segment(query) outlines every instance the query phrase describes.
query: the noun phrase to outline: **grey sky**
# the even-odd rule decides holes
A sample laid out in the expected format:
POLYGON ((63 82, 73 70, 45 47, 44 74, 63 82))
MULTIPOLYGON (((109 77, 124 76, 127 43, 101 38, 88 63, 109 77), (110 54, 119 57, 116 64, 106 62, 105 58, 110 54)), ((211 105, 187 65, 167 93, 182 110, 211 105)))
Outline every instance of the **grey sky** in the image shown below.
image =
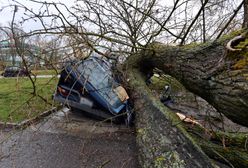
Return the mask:
MULTIPOLYGON (((0 10, 1 8, 0 15, 0 24, 3 26, 9 25, 7 24, 10 23, 12 19, 14 8, 15 7, 9 7, 14 4, 12 0, 0 0, 0 10)), ((38 22, 33 21, 29 21, 22 25, 25 31, 28 31, 36 29, 41 27, 41 24, 38 22)), ((20 2, 24 5, 35 11, 38 11, 41 6, 39 4, 31 2, 28 0, 19 0, 19 2, 20 2)), ((69 7, 73 4, 74 1, 72 0, 45 0, 48 2, 59 2, 63 3, 69 7)), ((18 12, 15 19, 17 21, 21 20, 21 16, 22 18, 24 15, 25 10, 18 9, 18 12)), ((51 13, 56 11, 57 10, 51 8, 49 9, 51 13)))
MULTIPOLYGON (((0 24, 5 26, 7 24, 11 21, 13 15, 14 7, 6 7, 12 5, 15 3, 11 0, 0 0, 0 9, 2 9, 0 13, 0 24)), ((41 6, 39 4, 31 2, 28 0, 15 0, 21 3, 29 8, 35 10, 33 11, 38 11, 41 6)), ((40 27, 41 25, 37 22, 31 21, 33 22, 28 22, 23 25, 23 28, 27 31, 31 29, 33 29, 32 30, 40 27)), ((73 0, 47 0, 45 1, 47 2, 60 2, 64 4, 68 7, 71 7, 76 2, 73 0)), ((168 6, 172 6, 174 1, 175 0, 165 0, 167 1, 162 0, 158 0, 160 4, 162 4, 168 6)), ((19 9, 15 20, 20 20, 23 15, 23 13, 26 11, 22 11, 19 9)), ((51 8, 50 7, 50 12, 56 12, 56 10, 51 8)), ((46 0, 41 0, 39 1, 44 1, 46 0)))
MULTIPOLYGON (((171 21, 166 26, 172 31, 176 34, 181 31, 182 26, 185 18, 185 6, 185 2, 180 8, 176 10, 173 15, 171 21), (177 19, 177 23, 179 23, 181 19, 182 21, 179 26, 175 24, 174 19, 177 19), (177 27, 174 26, 176 25, 177 27)), ((14 7, 12 6, 13 7, 3 8, 11 4, 13 4, 13 0, 0 0, 0 9, 4 8, 5 9, 0 12, 0 24, 5 26, 7 23, 11 21, 13 13, 14 7)), ((233 1, 231 0, 227 0, 228 3, 232 2, 233 6, 233 8, 232 9, 230 5, 230 9, 218 12, 218 14, 211 16, 208 17, 209 25, 207 25, 210 31, 211 32, 215 31, 215 29, 211 24, 213 23, 214 26, 215 21, 220 19, 221 16, 225 14, 225 12, 232 12, 241 1, 242 0, 237 0, 233 1)), ((187 10, 187 17, 190 18, 194 17, 198 11, 201 5, 200 0, 191 0, 189 4, 186 4, 192 6, 191 10, 187 10)), ((41 28, 41 24, 40 21, 36 21, 32 20, 23 24, 22 23, 22 28, 27 32, 36 29, 41 28)), ((35 3, 29 1, 31 0, 15 0, 19 2, 20 2, 24 5, 30 9, 32 9, 37 12, 38 12, 41 6, 42 5, 35 3)), ((60 2, 64 4, 69 8, 73 5, 75 0, 47 0, 45 1, 47 2, 60 2)), ((159 0, 159 3, 164 6, 172 6, 175 0, 159 0)), ((21 20, 21 17, 25 17, 24 12, 25 14, 25 11, 19 8, 16 17, 15 21, 21 20)), ((55 9, 51 7, 49 10, 50 13, 57 13, 55 9)), ((68 16, 63 8, 59 8, 65 13, 62 13, 66 16, 68 16)), ((51 21, 51 17, 50 19, 45 18, 47 19, 43 20, 48 23, 51 21)), ((181 0, 180 3, 181 3, 187 0, 181 0)), ((90 26, 88 25, 84 25, 86 28, 90 26)), ((92 26, 90 28, 91 32, 92 30, 92 26)), ((190 23, 189 19, 187 23, 190 23)), ((46 0, 41 0, 39 1, 44 1, 46 0)))

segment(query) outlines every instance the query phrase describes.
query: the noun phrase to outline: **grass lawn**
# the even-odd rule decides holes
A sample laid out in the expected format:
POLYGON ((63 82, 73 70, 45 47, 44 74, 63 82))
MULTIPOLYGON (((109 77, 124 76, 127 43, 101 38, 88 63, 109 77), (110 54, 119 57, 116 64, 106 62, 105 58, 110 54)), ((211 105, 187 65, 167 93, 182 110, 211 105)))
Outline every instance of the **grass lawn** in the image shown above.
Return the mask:
POLYGON ((17 122, 33 117, 42 112, 49 109, 53 106, 55 106, 52 100, 52 94, 54 93, 58 78, 43 78, 37 79, 35 83, 37 91, 37 93, 50 103, 50 104, 47 103, 39 97, 31 94, 33 90, 31 81, 27 78, 2 78, 0 81, 0 121, 13 122, 17 122))
MULTIPOLYGON (((55 70, 32 70, 31 72, 36 75, 57 75, 55 70)), ((58 70, 58 73, 60 73, 60 70, 58 70)))

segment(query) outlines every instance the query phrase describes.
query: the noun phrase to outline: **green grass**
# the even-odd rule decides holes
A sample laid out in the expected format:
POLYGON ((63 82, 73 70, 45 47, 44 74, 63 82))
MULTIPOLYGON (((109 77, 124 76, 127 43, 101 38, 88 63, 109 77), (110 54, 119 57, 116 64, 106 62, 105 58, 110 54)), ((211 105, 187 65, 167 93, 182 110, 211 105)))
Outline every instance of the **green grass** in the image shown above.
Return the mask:
POLYGON ((51 109, 52 106, 54 106, 52 99, 52 94, 54 93, 58 78, 43 78, 37 79, 35 83, 38 94, 44 98, 48 103, 47 103, 38 96, 32 96, 33 89, 31 81, 27 78, 2 78, 0 81, 0 121, 9 122, 17 122, 33 117, 46 110, 51 109))
MULTIPOLYGON (((32 70, 31 72, 36 75, 57 75, 56 71, 54 70, 32 70)), ((60 70, 58 70, 58 73, 60 73, 60 70)))

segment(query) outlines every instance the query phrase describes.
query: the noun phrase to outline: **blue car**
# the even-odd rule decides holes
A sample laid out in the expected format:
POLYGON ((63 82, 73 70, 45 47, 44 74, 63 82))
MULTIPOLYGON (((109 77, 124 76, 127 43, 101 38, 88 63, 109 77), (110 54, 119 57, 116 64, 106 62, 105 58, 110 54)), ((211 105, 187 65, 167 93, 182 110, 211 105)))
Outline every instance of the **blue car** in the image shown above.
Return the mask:
POLYGON ((98 57, 91 56, 84 60, 74 63, 69 64, 62 70, 60 78, 58 83, 56 92, 54 96, 54 100, 60 102, 74 110, 79 110, 88 114, 90 114, 100 119, 108 119, 114 121, 119 121, 124 118, 128 125, 129 123, 130 125, 132 116, 128 101, 129 97, 126 91, 117 81, 113 76, 109 62, 105 60, 98 57))

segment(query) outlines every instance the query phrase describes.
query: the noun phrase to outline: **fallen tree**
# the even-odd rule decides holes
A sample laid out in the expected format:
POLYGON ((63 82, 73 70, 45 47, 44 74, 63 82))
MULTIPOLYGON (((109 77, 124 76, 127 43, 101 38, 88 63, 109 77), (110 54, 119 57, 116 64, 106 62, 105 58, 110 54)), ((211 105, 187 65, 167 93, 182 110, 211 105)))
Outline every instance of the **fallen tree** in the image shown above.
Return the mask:
MULTIPOLYGON (((205 18, 206 11, 210 9, 210 1, 201 1, 201 5, 199 10, 193 18, 182 20, 177 20, 173 26, 168 23, 178 14, 175 12, 181 5, 179 0, 174 1, 174 5, 169 8, 156 8, 156 1, 135 1, 134 3, 121 0, 117 1, 81 1, 71 9, 62 3, 49 2, 31 0, 32 3, 40 5, 39 11, 33 10, 33 8, 26 6, 18 1, 10 7, 14 7, 11 25, 13 31, 16 13, 24 9, 27 16, 23 18, 22 23, 35 19, 41 23, 42 28, 31 32, 26 36, 32 36, 38 34, 50 34, 64 36, 73 43, 65 46, 73 49, 73 57, 76 53, 75 47, 80 49, 82 45, 95 51, 97 45, 109 44, 121 49, 121 54, 139 52, 128 58, 126 63, 129 81, 131 97, 134 101, 134 105, 137 116, 137 141, 141 152, 140 157, 140 161, 143 167, 212 167, 214 166, 196 143, 197 139, 194 140, 181 124, 181 122, 174 113, 167 108, 152 96, 151 92, 145 84, 147 74, 155 67, 160 69, 174 77, 178 80, 189 90, 198 95, 206 100, 218 110, 232 120, 236 122, 247 126, 248 93, 247 50, 247 35, 243 35, 239 36, 242 32, 211 42, 198 45, 192 44, 187 46, 175 47, 165 45, 158 43, 154 43, 150 44, 157 36, 164 33, 172 37, 173 41, 180 42, 181 46, 188 40, 200 40, 199 38, 195 39, 194 35, 201 31, 204 43, 210 34, 206 30, 206 24, 210 24, 216 16, 210 19, 205 18), (43 21, 50 17, 51 23, 47 24, 43 21), (142 52, 140 50, 143 46, 144 42, 147 44, 142 52), (87 30, 88 25, 93 25, 90 30, 87 30), (173 34, 174 30, 180 30, 177 34, 173 34), (235 49, 236 42, 240 45, 235 49), (197 26, 201 29, 194 30, 197 26), (49 9, 57 12, 49 12, 49 9), (167 13, 160 13, 165 10, 167 13), (184 25, 181 29, 179 25, 184 25), (200 20, 202 15, 202 23, 200 20)), ((248 27, 247 22, 247 8, 248 0, 244 0, 236 9, 228 20, 223 20, 226 24, 217 24, 218 37, 221 37, 240 9, 244 4, 244 20, 243 27, 248 27), (221 31, 218 29, 222 27, 221 31)), ((186 6, 185 12, 193 9, 186 6)), ((210 10, 211 15, 215 15, 214 10, 210 10)), ((230 7, 234 4, 230 2, 230 7)), ((219 12, 221 8, 216 8, 219 12)))
POLYGON ((142 76, 138 70, 129 68, 130 76, 129 75, 130 82, 131 96, 134 103, 134 109, 136 116, 136 124, 137 136, 136 140, 139 152, 139 161, 141 166, 147 168, 154 167, 167 167, 169 168, 174 167, 178 168, 191 167, 197 167, 201 168, 214 167, 210 160, 202 151, 199 147, 185 130, 180 123, 181 122, 174 113, 164 106, 160 101, 153 97, 151 92, 146 85, 142 76))
POLYGON ((155 43, 149 46, 139 54, 129 58, 127 62, 129 68, 135 68, 145 73, 156 67, 162 70, 166 73, 174 77, 182 83, 188 90, 201 97, 215 107, 218 111, 222 113, 230 119, 235 122, 248 127, 248 112, 248 60, 247 35, 243 35, 247 39, 238 46, 241 47, 235 51, 231 51, 225 47, 229 41, 237 35, 235 34, 225 37, 213 42, 196 45, 191 45, 178 47, 167 46, 159 43, 155 43))
MULTIPOLYGON (((248 110, 248 62, 246 34, 242 32, 238 32, 209 43, 179 47, 168 46, 158 43, 154 43, 141 52, 128 58, 126 65, 130 88, 137 117, 136 123, 137 131, 137 141, 140 152, 140 160, 144 167, 159 167, 160 164, 166 167, 212 167, 214 166, 201 150, 199 146, 209 155, 212 155, 212 158, 216 158, 219 153, 223 154, 227 153, 231 158, 235 152, 235 149, 228 153, 221 145, 212 145, 207 143, 198 138, 192 138, 178 119, 174 113, 165 107, 156 99, 152 95, 145 83, 146 77, 151 70, 156 67, 171 75, 181 82, 187 89, 205 99, 219 111, 233 121, 241 124, 247 126, 248 110), (239 45, 239 49, 231 51, 226 47, 229 41, 241 34, 245 37, 239 45), (213 157, 214 149, 219 151, 213 157)), ((233 41, 230 46, 234 47, 233 41)), ((247 163, 244 161, 241 166, 247 163)), ((241 152, 248 153, 245 150, 241 152)))

